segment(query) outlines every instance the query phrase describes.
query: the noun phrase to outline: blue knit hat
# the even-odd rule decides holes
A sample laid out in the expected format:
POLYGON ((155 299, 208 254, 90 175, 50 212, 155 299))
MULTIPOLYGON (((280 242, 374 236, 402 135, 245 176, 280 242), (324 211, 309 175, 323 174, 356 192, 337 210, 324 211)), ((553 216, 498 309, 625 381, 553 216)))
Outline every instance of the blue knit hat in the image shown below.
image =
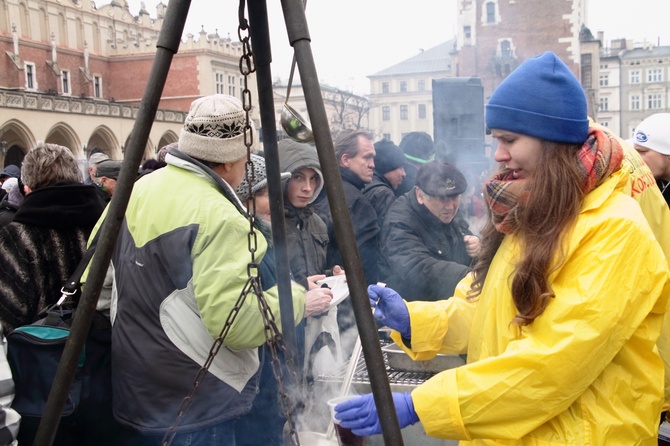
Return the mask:
POLYGON ((586 96, 578 80, 567 66, 553 52, 546 52, 541 55, 527 60, 509 75, 494 91, 486 107, 486 124, 489 129, 501 129, 550 141, 570 143, 583 143, 588 137, 588 117, 586 96))

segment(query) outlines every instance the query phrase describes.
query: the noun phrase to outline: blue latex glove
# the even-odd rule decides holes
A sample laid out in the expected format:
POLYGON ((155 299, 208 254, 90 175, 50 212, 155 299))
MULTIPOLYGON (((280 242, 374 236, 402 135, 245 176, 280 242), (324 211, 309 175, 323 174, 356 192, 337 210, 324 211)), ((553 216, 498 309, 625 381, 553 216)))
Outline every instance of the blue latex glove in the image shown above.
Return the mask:
MULTIPOLYGON (((354 434, 361 436, 367 436, 382 433, 377 410, 372 394, 365 394, 346 401, 339 404, 335 407, 335 417, 339 420, 342 427, 351 429, 354 434)), ((410 393, 393 392, 392 396, 396 411, 400 427, 403 428, 409 425, 417 423, 419 419, 415 411, 412 399, 410 393)))
POLYGON ((393 289, 377 285, 369 285, 367 290, 375 319, 384 325, 399 332, 406 339, 410 339, 411 335, 411 331, 409 313, 406 304, 400 295, 393 289))

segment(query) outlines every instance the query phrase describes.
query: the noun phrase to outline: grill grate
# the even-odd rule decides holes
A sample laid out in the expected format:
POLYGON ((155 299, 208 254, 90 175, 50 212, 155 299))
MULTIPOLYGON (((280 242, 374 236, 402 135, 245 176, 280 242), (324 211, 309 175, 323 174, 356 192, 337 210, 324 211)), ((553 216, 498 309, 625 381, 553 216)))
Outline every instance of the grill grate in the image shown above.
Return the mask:
MULTIPOLYGON (((392 369, 388 364, 387 352, 382 352, 387 373, 390 385, 409 386, 418 386, 436 374, 432 372, 420 371, 405 371, 392 369)), ((361 354, 353 376, 352 383, 357 384, 369 384, 370 382, 363 353, 361 354)), ((331 374, 323 374, 318 376, 317 380, 325 382, 343 382, 348 367, 348 362, 331 374)))

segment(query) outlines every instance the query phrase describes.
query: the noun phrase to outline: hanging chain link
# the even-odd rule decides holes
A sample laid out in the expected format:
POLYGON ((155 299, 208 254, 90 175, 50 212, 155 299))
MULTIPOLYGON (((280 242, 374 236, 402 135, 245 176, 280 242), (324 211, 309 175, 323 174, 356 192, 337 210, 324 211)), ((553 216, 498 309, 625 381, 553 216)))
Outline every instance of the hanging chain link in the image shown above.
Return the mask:
MULTIPOLYGON (((242 104, 245 112, 244 143, 247 149, 247 159, 245 167, 245 176, 249 188, 246 214, 250 227, 247 235, 250 260, 247 266, 247 282, 227 318, 221 331, 210 349, 207 359, 198 371, 191 390, 181 403, 174 422, 164 435, 162 441, 162 446, 170 446, 177 432, 178 427, 183 417, 193 402, 195 393, 207 374, 208 370, 223 344, 248 295, 252 294, 257 298, 258 306, 263 320, 265 337, 271 352, 273 374, 278 384, 282 410, 287 419, 292 444, 300 446, 300 442, 292 416, 292 403, 284 385, 283 371, 279 357, 279 351, 285 352, 283 357, 287 357, 285 344, 275 321, 275 317, 264 296, 259 275, 259 265, 256 261, 257 243, 257 232, 254 226, 256 205, 251 189, 255 179, 255 172, 251 158, 251 149, 253 145, 253 131, 250 114, 252 107, 251 92, 248 87, 248 77, 256 71, 254 56, 250 44, 248 23, 244 15, 245 0, 240 0, 238 36, 242 46, 242 55, 240 59, 239 68, 244 80, 244 88, 242 92, 242 104)), ((296 384, 298 377, 294 374, 296 384)), ((294 370, 295 366, 288 369, 294 370)))
MULTIPOLYGON (((252 101, 251 92, 248 87, 249 75, 256 71, 254 55, 250 43, 248 22, 244 16, 244 0, 240 0, 240 24, 238 30, 238 37, 242 45, 242 53, 239 67, 244 80, 244 88, 242 92, 242 104, 246 114, 246 120, 244 130, 244 140, 247 151, 246 176, 248 188, 247 215, 250 224, 249 239, 249 251, 252 256, 252 264, 256 250, 256 232, 254 228, 256 205, 252 189, 255 172, 251 158, 251 150, 253 143, 253 131, 250 114, 252 107, 252 101)), ((300 442, 293 418, 292 408, 294 406, 287 391, 279 354, 279 350, 283 353, 286 360, 288 357, 284 340, 277 326, 275 318, 263 294, 258 277, 256 277, 256 295, 259 308, 263 319, 266 341, 271 353, 272 371, 277 382, 282 410, 287 420, 291 440, 294 445, 300 446, 300 442)), ((298 378, 295 372, 295 367, 292 363, 287 369, 293 372, 294 383, 298 383, 298 378)))

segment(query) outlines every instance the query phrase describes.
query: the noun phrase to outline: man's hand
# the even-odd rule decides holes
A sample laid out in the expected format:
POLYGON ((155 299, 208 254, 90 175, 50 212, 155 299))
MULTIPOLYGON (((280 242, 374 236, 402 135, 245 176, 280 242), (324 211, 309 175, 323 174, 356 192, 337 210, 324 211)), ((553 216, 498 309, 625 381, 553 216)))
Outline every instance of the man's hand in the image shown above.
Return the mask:
POLYGON ((305 317, 309 317, 318 315, 328 310, 333 297, 332 291, 328 288, 318 288, 310 290, 306 294, 306 300, 305 317))
POLYGON ((320 285, 315 282, 322 280, 326 278, 326 275, 322 274, 318 274, 316 275, 308 276, 307 278, 308 286, 308 290, 316 289, 321 287, 320 285))
POLYGON ((467 254, 471 257, 477 257, 481 249, 481 241, 478 236, 470 235, 464 235, 464 241, 467 254))

